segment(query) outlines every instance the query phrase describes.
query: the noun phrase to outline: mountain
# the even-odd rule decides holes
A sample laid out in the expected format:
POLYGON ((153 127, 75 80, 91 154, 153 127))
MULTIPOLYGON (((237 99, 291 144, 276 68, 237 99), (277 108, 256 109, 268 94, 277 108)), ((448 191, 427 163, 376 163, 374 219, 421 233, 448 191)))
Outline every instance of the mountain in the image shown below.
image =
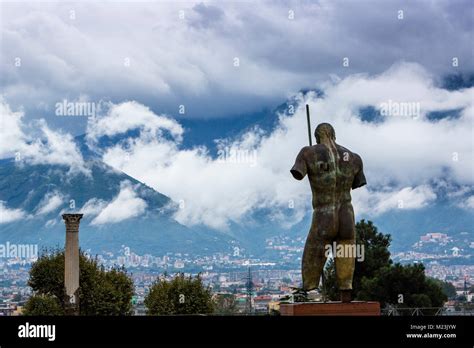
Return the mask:
POLYGON ((146 211, 139 216, 108 224, 93 224, 93 218, 86 213, 80 225, 80 239, 81 247, 96 252, 118 250, 124 244, 139 252, 146 253, 163 254, 169 252, 204 254, 228 249, 231 238, 227 235, 200 228, 191 229, 176 222, 173 218, 173 204, 169 198, 121 172, 116 170, 97 160, 90 160, 86 162, 91 171, 90 175, 80 173, 70 174, 67 167, 52 165, 26 165, 10 159, 0 161, 0 201, 7 202, 8 209, 21 209, 25 215, 23 219, 0 225, 0 241, 4 242, 27 244, 38 244, 40 248, 62 246, 64 242, 65 227, 60 215, 64 212, 77 211, 82 209, 70 209, 71 199, 77 208, 82 207, 89 201, 107 204, 116 198, 125 184, 132 188, 136 199, 146 203, 146 211), (50 197, 48 210, 48 203, 45 197, 50 197))
MULTIPOLYGON (((9 209, 20 209, 24 215, 23 219, 0 224, 0 243, 6 242, 27 244, 38 243, 40 247, 63 246, 65 229, 60 213, 71 211, 87 211, 80 225, 80 241, 83 248, 98 252, 119 250, 123 244, 137 252, 158 255, 173 252, 200 254, 209 254, 213 252, 232 252, 235 245, 245 249, 246 253, 266 257, 275 257, 265 248, 267 239, 277 236, 286 236, 294 239, 306 237, 311 219, 311 211, 298 223, 290 228, 283 227, 270 208, 255 210, 240 223, 231 222, 227 230, 219 231, 203 226, 186 227, 175 221, 173 217, 177 205, 171 199, 129 176, 103 163, 98 155, 87 146, 84 135, 74 138, 91 173, 70 173, 68 167, 56 165, 30 165, 10 159, 0 160, 0 203, 9 209), (123 190, 138 208, 135 215, 125 206, 121 212, 129 217, 103 224, 94 209, 94 205, 104 207, 117 201, 123 190), (70 209, 71 199, 76 206, 70 209)), ((434 204, 418 209, 395 209, 376 216, 357 215, 357 221, 363 218, 373 220, 381 232, 392 234, 392 251, 405 250, 418 240, 420 236, 430 232, 441 232, 448 233, 471 232, 474 222, 472 211, 455 205, 446 191, 432 183, 432 187, 438 198, 434 204)), ((212 155, 216 155, 215 138, 235 138, 256 126, 269 134, 278 125, 278 113, 287 114, 289 105, 296 105, 296 100, 289 100, 274 109, 234 118, 200 120, 178 119, 187 132, 181 145, 184 149, 205 145, 212 155)), ((100 149, 111 146, 130 136, 136 136, 137 129, 112 137, 102 137, 96 146, 100 149)), ((381 122, 381 116, 372 106, 360 110, 360 118, 366 122, 381 122)), ((472 78, 448 77, 449 88, 464 88, 473 82, 472 78)), ((457 117, 455 112, 431 114, 434 121, 447 117, 457 117)), ((460 202, 474 194, 474 188, 463 193, 460 202)), ((318 96, 323 97, 322 92, 314 90, 318 96)), ((461 188, 450 187, 454 191, 461 188)))
POLYGON ((394 210, 380 215, 372 219, 380 231, 391 234, 393 239, 392 246, 392 251, 404 251, 416 242, 419 241, 419 237, 427 233, 438 232, 453 235, 462 232, 467 232, 471 233, 474 225, 474 217, 471 211, 459 207, 453 204, 439 202, 423 208, 403 211, 402 209, 394 210))
MULTIPOLYGON (((248 131, 257 127, 267 134, 271 133, 277 126, 279 121, 278 114, 288 115, 291 105, 296 108, 297 104, 296 96, 273 108, 266 108, 260 111, 252 113, 230 117, 215 118, 207 119, 194 119, 183 117, 176 119, 185 129, 186 135, 183 140, 182 147, 186 149, 192 148, 198 146, 206 146, 211 156, 216 157, 217 153, 215 139, 235 139, 242 135, 248 131)), ((311 92, 319 97, 323 96, 323 92, 317 89, 313 90, 308 89, 299 91, 304 94, 311 92)))

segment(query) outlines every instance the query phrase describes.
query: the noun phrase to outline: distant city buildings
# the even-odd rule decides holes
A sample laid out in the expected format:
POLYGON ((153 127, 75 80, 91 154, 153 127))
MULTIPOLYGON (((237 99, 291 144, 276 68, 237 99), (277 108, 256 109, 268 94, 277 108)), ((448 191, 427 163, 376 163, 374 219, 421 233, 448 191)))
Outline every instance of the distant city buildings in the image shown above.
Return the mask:
POLYGON ((443 244, 441 243, 447 243, 450 239, 447 234, 441 233, 427 233, 427 234, 420 237, 420 241, 423 242, 431 242, 443 244))
MULTIPOLYGON (((124 244, 118 252, 105 251, 97 255, 86 249, 86 256, 95 257, 106 268, 122 266, 129 270, 135 286, 135 294, 133 304, 137 315, 145 314, 144 299, 154 281, 165 274, 170 278, 179 272, 189 275, 200 275, 204 283, 212 289, 213 293, 230 296, 235 300, 236 313, 244 313, 247 307, 247 297, 246 280, 248 276, 247 270, 250 266, 253 286, 251 304, 255 314, 266 313, 278 307, 279 299, 291 293, 293 287, 298 287, 301 283, 300 263, 305 238, 292 239, 287 236, 278 236, 265 240, 265 252, 257 256, 234 244, 227 253, 223 252, 206 255, 193 255, 185 253, 167 253, 163 255, 139 254, 124 244)), ((393 261, 404 263, 423 263, 427 276, 450 282, 455 286, 458 292, 463 292, 465 287, 474 284, 474 264, 472 254, 474 244, 468 232, 453 236, 443 233, 433 232, 420 237, 410 250, 392 254, 393 261)), ((30 266, 37 258, 0 258, 0 315, 13 315, 27 298, 31 295, 31 290, 27 285, 30 266)))

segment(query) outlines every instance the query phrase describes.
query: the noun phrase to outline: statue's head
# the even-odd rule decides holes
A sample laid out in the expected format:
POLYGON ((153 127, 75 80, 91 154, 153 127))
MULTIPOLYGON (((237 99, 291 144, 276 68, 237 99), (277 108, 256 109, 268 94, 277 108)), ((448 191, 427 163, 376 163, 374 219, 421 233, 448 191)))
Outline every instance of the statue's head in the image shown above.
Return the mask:
POLYGON ((334 142, 336 138, 334 128, 328 123, 320 123, 316 128, 315 133, 316 141, 318 144, 325 143, 329 141, 330 141, 334 142))

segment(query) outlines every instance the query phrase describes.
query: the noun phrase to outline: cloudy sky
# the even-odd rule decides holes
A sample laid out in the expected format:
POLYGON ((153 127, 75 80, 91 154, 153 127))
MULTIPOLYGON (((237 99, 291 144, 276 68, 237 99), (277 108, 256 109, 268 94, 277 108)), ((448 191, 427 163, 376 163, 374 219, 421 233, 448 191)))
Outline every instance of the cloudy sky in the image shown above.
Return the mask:
MULTIPOLYGON (((88 168, 72 140, 75 135, 86 133, 91 148, 104 136, 123 135, 129 130, 140 129, 139 135, 107 148, 100 149, 105 162, 184 204, 175 218, 188 225, 202 223, 215 228, 225 228, 231 220, 239 222, 258 207, 275 207, 275 219, 280 211, 294 206, 293 223, 301 219, 309 204, 308 185, 295 181, 287 174, 296 154, 307 141, 303 106, 307 102, 318 120, 331 122, 336 127, 337 141, 362 155, 370 185, 353 193, 355 209, 360 213, 379 214, 402 205, 408 209, 415 209, 434 203, 438 197, 434 186, 451 187, 459 205, 474 210, 474 199, 460 194, 473 186, 473 87, 449 92, 441 87, 443 77, 449 74, 469 74, 474 72, 473 41, 473 6, 471 1, 346 1, 213 2, 33 2, 2 2, 0 71, 2 129, 0 156, 6 158, 18 151, 33 163, 49 163, 69 166, 71 173, 88 173, 88 168), (182 117, 195 119, 238 116, 279 105, 289 99, 294 101, 295 111, 282 113, 277 127, 270 134, 255 129, 220 145, 226 154, 242 154, 241 160, 211 157, 205 147, 186 149, 180 146, 187 131, 179 124, 182 117), (71 102, 86 101, 97 106, 97 117, 57 117, 55 104, 65 99, 71 102), (362 121, 359 110, 369 106, 379 111, 390 102, 397 107, 408 105, 416 108, 403 114, 392 109, 378 122, 362 121), (317 89, 324 92, 324 98, 298 92, 304 89, 317 89), (434 111, 450 116, 436 121, 427 116, 434 111)), ((141 213, 145 207, 133 194, 133 188, 124 183, 120 195, 107 205, 101 201, 94 221, 98 224, 108 219, 113 204, 126 205, 127 200, 141 213)), ((45 211, 55 204, 45 197, 45 211)))
POLYGON ((93 101, 108 100, 115 102, 134 100, 151 107, 154 111, 178 116, 178 105, 185 105, 187 117, 219 117, 239 114, 278 104, 287 97, 303 88, 313 88, 329 78, 345 77, 355 73, 380 74, 398 61, 418 62, 438 77, 445 73, 474 70, 472 55, 472 2, 468 1, 361 1, 311 1, 139 2, 33 2, 1 2, 2 28, 1 85, 10 105, 15 107, 23 106, 33 113, 27 117, 45 117, 53 112, 55 103, 63 98, 73 99, 88 98, 93 101), (459 66, 453 70, 452 57, 458 57, 459 66), (343 67, 343 58, 349 58, 349 66, 343 67))

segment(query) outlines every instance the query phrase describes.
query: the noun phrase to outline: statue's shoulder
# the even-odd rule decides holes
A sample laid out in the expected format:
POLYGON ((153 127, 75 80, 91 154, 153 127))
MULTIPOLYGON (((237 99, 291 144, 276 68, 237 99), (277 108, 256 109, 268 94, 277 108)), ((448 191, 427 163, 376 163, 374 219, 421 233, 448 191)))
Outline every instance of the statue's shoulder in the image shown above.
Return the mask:
POLYGON ((301 150, 305 157, 310 160, 314 160, 315 155, 317 157, 322 155, 327 154, 328 150, 326 146, 320 144, 316 144, 311 146, 306 146, 301 150))
POLYGON ((306 155, 310 155, 315 153, 316 149, 317 146, 320 146, 318 145, 314 145, 310 146, 303 146, 305 147, 301 148, 300 153, 306 155))
POLYGON ((324 145, 320 144, 316 144, 310 147, 315 154, 316 153, 324 153, 328 152, 328 148, 324 145))
POLYGON ((350 157, 354 160, 353 161, 358 164, 363 162, 362 161, 361 156, 356 153, 348 149, 341 145, 337 144, 336 143, 336 147, 339 153, 343 155, 345 154, 343 153, 349 153, 350 157))

